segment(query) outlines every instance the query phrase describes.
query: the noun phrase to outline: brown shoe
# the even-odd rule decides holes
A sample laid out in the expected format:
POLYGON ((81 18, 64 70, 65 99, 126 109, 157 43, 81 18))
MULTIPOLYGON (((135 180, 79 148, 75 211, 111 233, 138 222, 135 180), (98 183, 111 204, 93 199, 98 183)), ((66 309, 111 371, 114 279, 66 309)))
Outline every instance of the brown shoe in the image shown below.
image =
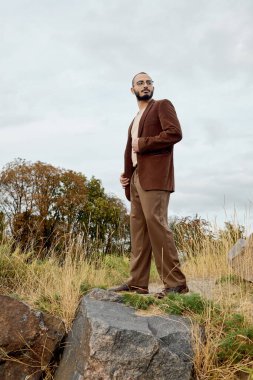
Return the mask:
POLYGON ((132 292, 140 294, 149 294, 148 288, 144 288, 135 286, 131 286, 125 283, 117 287, 111 288, 108 290, 115 292, 132 292))
POLYGON ((189 291, 189 289, 187 285, 185 284, 186 285, 181 285, 174 287, 169 288, 165 288, 160 292, 155 294, 155 297, 159 299, 161 299, 165 297, 167 295, 171 293, 176 293, 181 294, 188 293, 189 291))

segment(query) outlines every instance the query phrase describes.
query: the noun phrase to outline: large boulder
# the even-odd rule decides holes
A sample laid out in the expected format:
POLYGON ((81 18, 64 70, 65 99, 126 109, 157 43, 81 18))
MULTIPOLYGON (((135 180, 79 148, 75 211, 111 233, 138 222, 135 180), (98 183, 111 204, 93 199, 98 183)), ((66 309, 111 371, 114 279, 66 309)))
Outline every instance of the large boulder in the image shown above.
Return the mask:
POLYGON ((61 362, 55 376, 55 380, 107 380, 111 379, 120 380, 152 380, 156 379, 163 380, 191 380, 193 353, 191 334, 191 325, 188 319, 178 316, 144 316, 136 315, 135 310, 122 304, 121 297, 112 292, 95 289, 82 299, 72 329, 67 338, 66 345, 61 362))
POLYGON ((40 379, 44 368, 49 364, 55 349, 65 335, 65 328, 63 322, 59 319, 50 315, 37 311, 33 310, 26 304, 10 297, 6 296, 0 295, 0 306, 1 304, 0 314, 0 380, 24 380, 29 378, 29 380, 36 380, 40 379))
POLYGON ((247 281, 253 282, 253 234, 251 234, 248 239, 239 239, 236 243, 230 250, 228 253, 228 260, 232 267, 235 274, 239 275, 243 279, 247 281))

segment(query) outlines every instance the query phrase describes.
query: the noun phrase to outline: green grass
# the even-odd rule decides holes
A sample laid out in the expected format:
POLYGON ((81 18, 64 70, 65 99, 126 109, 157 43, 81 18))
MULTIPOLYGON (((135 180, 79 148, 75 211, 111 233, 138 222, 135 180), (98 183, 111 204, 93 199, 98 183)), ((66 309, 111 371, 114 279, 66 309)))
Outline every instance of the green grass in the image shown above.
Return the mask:
POLYGON ((147 310, 150 305, 152 305, 156 304, 156 300, 153 296, 149 296, 147 295, 143 296, 138 294, 132 293, 123 293, 122 295, 123 301, 127 306, 131 306, 137 309, 146 310, 147 310))
POLYGON ((163 312, 170 314, 182 315, 192 313, 201 315, 204 311, 207 306, 211 304, 211 301, 204 300, 198 293, 193 293, 185 295, 182 295, 175 293, 168 294, 167 296, 162 299, 158 299, 153 296, 145 296, 137 294, 131 293, 123 293, 123 302, 128 305, 138 309, 142 309, 146 310, 150 305, 155 305, 159 307, 163 312))
MULTIPOLYGON (((99 262, 98 267, 102 266, 107 270, 108 274, 108 278, 113 279, 114 283, 114 284, 118 284, 122 282, 125 282, 126 280, 129 276, 129 267, 130 261, 128 256, 127 256, 105 255, 99 262)), ((154 282, 160 279, 156 269, 154 261, 152 259, 151 263, 150 276, 150 282, 154 282)))
POLYGON ((245 357, 249 357, 253 358, 253 325, 249 325, 245 320, 244 316, 240 314, 232 314, 227 316, 223 323, 223 335, 221 339, 219 348, 218 357, 221 360, 227 359, 229 357, 231 361, 236 363, 245 358, 245 357))
POLYGON ((161 300, 160 301, 160 308, 165 312, 171 314, 182 315, 192 313, 201 315, 205 309, 211 302, 203 299, 200 295, 196 293, 192 293, 188 295, 182 295, 175 293, 171 293, 161 300))
POLYGON ((56 293, 51 296, 45 294, 40 295, 40 296, 35 302, 35 304, 36 308, 37 308, 44 312, 52 314, 58 314, 60 310, 61 306, 61 301, 62 299, 60 294, 59 294, 56 293))

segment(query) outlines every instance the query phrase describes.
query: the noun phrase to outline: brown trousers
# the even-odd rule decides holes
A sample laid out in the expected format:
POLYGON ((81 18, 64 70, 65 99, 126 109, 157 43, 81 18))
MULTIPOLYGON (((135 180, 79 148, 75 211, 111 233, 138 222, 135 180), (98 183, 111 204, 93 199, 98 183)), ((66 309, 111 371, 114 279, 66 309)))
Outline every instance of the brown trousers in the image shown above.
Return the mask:
POLYGON ((130 277, 127 282, 129 286, 144 287, 148 287, 152 252, 154 256, 155 262, 159 275, 165 286, 167 288, 185 284, 186 280, 184 275, 180 269, 180 265, 177 252, 172 233, 168 226, 167 212, 170 194, 169 192, 156 190, 146 191, 141 188, 138 175, 138 170, 136 169, 132 177, 130 186, 131 196, 131 206, 130 221, 131 241, 132 249, 130 267, 130 277))

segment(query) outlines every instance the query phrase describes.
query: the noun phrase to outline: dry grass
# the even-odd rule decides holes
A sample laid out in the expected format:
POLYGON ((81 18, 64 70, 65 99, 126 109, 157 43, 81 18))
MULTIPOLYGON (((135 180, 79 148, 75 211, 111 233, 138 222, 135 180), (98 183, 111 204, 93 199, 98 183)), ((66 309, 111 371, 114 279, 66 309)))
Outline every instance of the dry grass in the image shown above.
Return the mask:
MULTIPOLYGON (((199 325, 194 323, 193 332, 193 336, 195 343, 195 352, 194 365, 196 380, 222 380, 220 379, 229 380, 252 380, 253 370, 253 358, 245 354, 245 358, 243 358, 239 361, 235 360, 237 350, 235 349, 231 355, 222 360, 218 359, 220 351, 221 341, 224 337, 224 323, 231 315, 232 310, 221 304, 221 320, 219 324, 214 323, 212 310, 211 306, 205 310, 205 315, 202 315, 205 321, 204 323, 205 339, 199 334, 199 325)), ((247 339, 251 345, 253 342, 251 340, 242 335, 238 334, 236 338, 238 340, 240 339, 242 344, 247 339)))
MULTIPOLYGON (((66 259, 64 263, 60 264, 57 258, 52 257, 43 261, 37 260, 18 251, 11 253, 9 246, 0 246, 0 278, 1 282, 0 293, 13 295, 27 302, 33 307, 41 309, 60 317, 65 323, 67 332, 70 329, 81 295, 91 287, 108 287, 126 280, 128 273, 129 261, 127 257, 107 256, 102 260, 96 256, 88 262, 84 260, 80 252, 76 254, 71 246, 65 255, 66 259)), ((226 236, 218 241, 213 241, 208 238, 201 241, 195 252, 183 263, 183 270, 187 277, 191 287, 206 297, 212 299, 220 305, 222 315, 226 316, 235 312, 240 312, 245 316, 248 323, 253 323, 253 285, 235 277, 232 270, 227 261, 227 253, 233 244, 233 237, 226 236)), ((251 372, 253 365, 253 358, 246 358, 237 363, 231 358, 220 363, 217 359, 217 353, 219 349, 219 342, 223 332, 223 325, 213 324, 211 305, 203 317, 205 321, 205 332, 207 339, 204 345, 199 338, 199 334, 195 334, 196 339, 195 352, 196 350, 195 363, 196 379, 201 380, 213 380, 217 379, 232 380, 238 379, 238 371, 251 372)), ((151 282, 158 281, 158 275, 152 265, 151 282)), ((195 240, 199 242, 199 237, 195 236, 195 240)), ((253 375, 249 375, 249 379, 253 379, 253 375)))
POLYGON ((49 312, 61 318, 65 323, 67 331, 69 330, 82 293, 93 287, 106 287, 111 285, 114 281, 119 282, 123 281, 128 265, 128 259, 125 257, 112 259, 110 264, 110 257, 100 261, 96 259, 95 263, 85 261, 79 256, 73 258, 72 252, 66 255, 66 261, 60 266, 57 259, 52 257, 46 260, 41 261, 29 258, 29 254, 23 254, 17 250, 12 254, 8 246, 2 246, 0 250, 0 275, 1 283, 0 292, 3 294, 10 294, 28 302, 32 307, 39 308, 49 312), (122 271, 117 270, 117 265, 120 270, 122 271))
MULTIPOLYGON (((253 324, 253 284, 243 280, 239 275, 240 271, 234 271, 228 262, 227 254, 233 245, 233 236, 226 236, 226 239, 221 239, 217 242, 209 240, 202 241, 202 249, 195 255, 190 257, 183 265, 183 270, 187 277, 191 289, 196 291, 220 305, 222 314, 224 319, 232 313, 241 313, 245 318, 247 324, 253 324)), ((196 373, 197 380, 211 380, 222 379, 226 380, 247 379, 253 379, 253 358, 246 357, 238 363, 234 362, 233 357, 226 360, 221 363, 217 361, 217 358, 220 345, 220 341, 224 333, 224 327, 221 322, 217 327, 212 319, 212 310, 210 308, 205 311, 205 328, 206 340, 205 345, 199 338, 199 334, 195 334, 196 345, 195 348, 196 352, 194 365, 196 373)), ((253 272, 253 266, 249 266, 247 270, 253 272)), ((238 339, 246 339, 238 335, 238 339)), ((253 341, 249 343, 253 344, 253 341)))
MULTIPOLYGON (((239 271, 235 272, 228 262, 227 254, 232 244, 228 246, 227 242, 220 242, 219 250, 215 252, 212 247, 206 247, 209 248, 200 253, 195 257, 191 257, 184 263, 183 268, 188 280, 189 284, 193 284, 192 288, 195 289, 207 298, 212 299, 222 305, 225 310, 231 308, 235 311, 241 312, 253 323, 253 284, 244 280, 243 278, 239 276, 239 271), (194 286, 198 283, 199 287, 194 286)), ((248 270, 252 272, 253 268, 249 266, 248 270)), ((214 244, 209 241, 210 246, 214 244)))

